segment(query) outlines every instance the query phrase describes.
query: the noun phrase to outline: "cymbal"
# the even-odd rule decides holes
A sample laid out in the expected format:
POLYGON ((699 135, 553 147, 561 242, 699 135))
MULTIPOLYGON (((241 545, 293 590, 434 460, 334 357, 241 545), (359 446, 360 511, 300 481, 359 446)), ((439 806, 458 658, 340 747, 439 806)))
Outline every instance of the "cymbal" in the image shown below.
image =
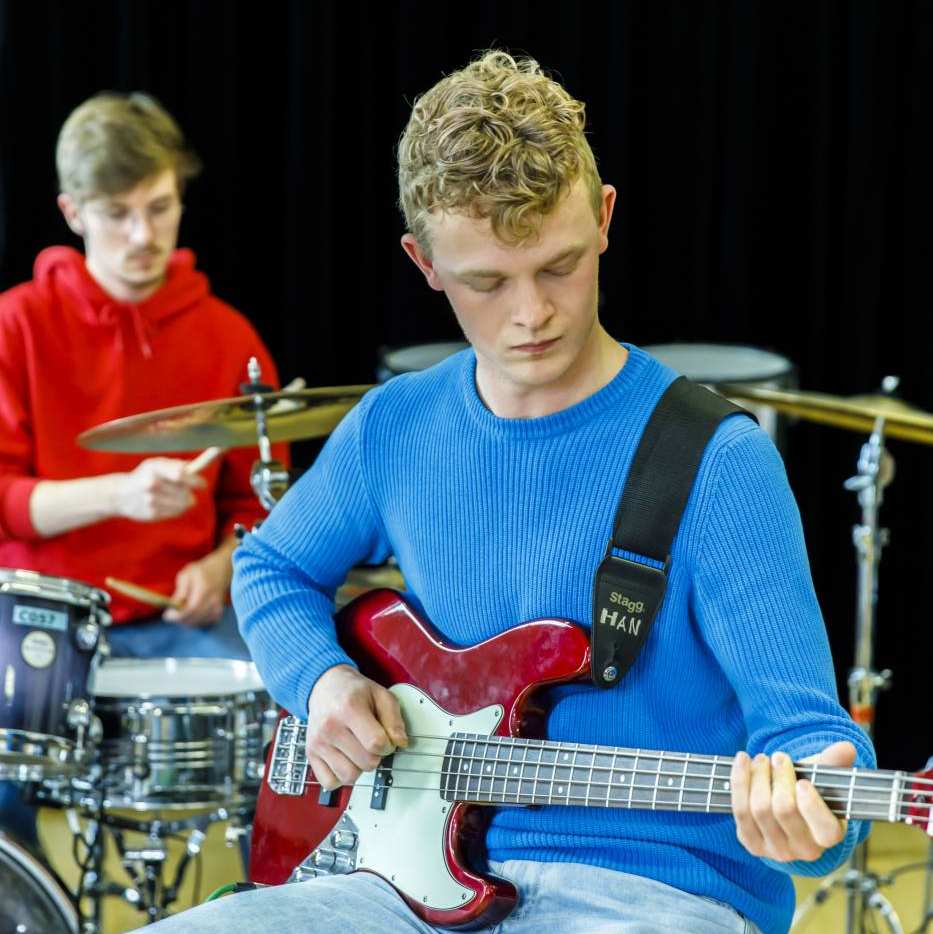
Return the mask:
MULTIPOLYGON (((187 452, 214 446, 225 448, 251 446, 257 444, 257 431, 253 396, 241 396, 162 409, 113 420, 83 432, 77 438, 79 445, 92 450, 129 453, 187 452)), ((372 386, 367 384, 263 393, 268 438, 273 442, 326 437, 345 415, 372 386)))
POLYGON ((933 445, 933 416, 900 400, 885 395, 867 395, 844 397, 814 392, 769 389, 749 384, 721 384, 714 387, 721 394, 735 400, 756 402, 773 408, 779 412, 813 422, 865 433, 872 432, 876 418, 885 417, 885 436, 933 445))

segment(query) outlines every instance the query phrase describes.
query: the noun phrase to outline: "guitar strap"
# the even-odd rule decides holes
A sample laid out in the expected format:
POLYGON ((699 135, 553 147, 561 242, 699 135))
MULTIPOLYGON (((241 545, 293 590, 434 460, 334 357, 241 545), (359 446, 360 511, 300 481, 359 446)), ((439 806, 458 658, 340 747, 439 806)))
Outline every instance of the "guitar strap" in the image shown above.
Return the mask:
POLYGON ((659 400, 645 428, 617 508, 613 532, 594 580, 591 637, 591 676, 595 686, 606 689, 620 682, 645 644, 664 597, 671 560, 671 547, 707 444, 723 419, 734 414, 752 415, 721 396, 681 376, 672 383, 659 400))

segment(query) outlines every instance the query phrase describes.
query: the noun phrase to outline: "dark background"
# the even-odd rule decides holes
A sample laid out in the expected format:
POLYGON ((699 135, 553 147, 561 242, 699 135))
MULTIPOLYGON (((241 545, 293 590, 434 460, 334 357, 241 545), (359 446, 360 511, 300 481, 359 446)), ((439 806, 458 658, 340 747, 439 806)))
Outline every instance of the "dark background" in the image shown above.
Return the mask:
MULTIPOLYGON (((177 117, 207 166, 189 191, 181 243, 194 247, 218 294, 245 312, 262 332, 286 380, 302 374, 312 386, 372 381, 380 347, 459 337, 443 296, 429 291, 396 243, 403 229, 395 204, 393 151, 413 97, 491 44, 534 55, 588 105, 589 127, 603 176, 622 194, 602 269, 603 321, 615 336, 640 344, 692 340, 744 343, 777 351, 797 365, 801 387, 842 394, 875 391, 885 373, 900 374, 904 398, 933 409, 929 272, 933 268, 930 116, 933 63, 933 2, 795 0, 547 2, 283 2, 58 2, 0 2, 0 288, 30 277, 34 254, 52 242, 72 242, 55 207, 54 142, 70 109, 99 89, 149 90, 177 117)), ((877 665, 895 669, 894 688, 881 698, 877 739, 882 766, 914 769, 930 754, 929 696, 932 449, 894 441, 898 475, 882 510, 892 535, 881 572, 877 665)), ((800 422, 790 428, 785 460, 799 501, 842 689, 853 658, 855 569, 851 532, 859 507, 841 483, 854 472, 861 436, 800 422)), ((308 464, 314 446, 299 445, 298 465, 308 464)))

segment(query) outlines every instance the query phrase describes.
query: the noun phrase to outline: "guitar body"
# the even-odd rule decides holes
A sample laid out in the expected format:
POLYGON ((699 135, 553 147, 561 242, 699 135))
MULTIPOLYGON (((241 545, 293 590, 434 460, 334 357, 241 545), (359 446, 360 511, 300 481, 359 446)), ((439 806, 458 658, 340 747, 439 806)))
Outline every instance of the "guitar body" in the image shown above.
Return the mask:
MULTIPOLYGON (((471 865, 479 862, 488 807, 441 799, 437 774, 424 776, 426 763, 443 769, 443 755, 416 754, 420 740, 414 740, 409 753, 397 751, 382 807, 373 806, 373 772, 363 776, 353 788, 340 788, 326 804, 320 802, 320 788, 308 773, 294 794, 273 792, 269 779, 276 765, 283 776, 292 760, 274 762, 270 751, 255 813, 250 872, 252 882, 281 884, 324 843, 323 863, 344 856, 330 844, 343 832, 342 840, 354 840, 353 869, 374 871, 395 887, 416 913, 431 925, 464 930, 497 922, 512 910, 518 895, 510 882, 483 874, 471 865)), ((588 676, 590 649, 587 632, 563 620, 539 620, 523 624, 468 649, 450 645, 394 591, 377 590, 360 597, 337 616, 339 641, 366 676, 397 693, 411 736, 447 736, 461 732, 503 736, 542 736, 545 712, 534 696, 540 687, 588 676)))

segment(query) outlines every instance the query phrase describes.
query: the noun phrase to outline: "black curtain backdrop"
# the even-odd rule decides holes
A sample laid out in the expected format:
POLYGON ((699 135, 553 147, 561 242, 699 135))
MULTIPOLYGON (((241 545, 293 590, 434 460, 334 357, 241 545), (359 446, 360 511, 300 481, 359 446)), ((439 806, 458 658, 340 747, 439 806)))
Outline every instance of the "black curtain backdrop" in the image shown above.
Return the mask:
MULTIPOLYGON (((443 296, 429 291, 397 245, 403 229, 395 204, 393 149, 415 95, 492 44, 536 56, 588 105, 590 133, 603 175, 622 195, 602 269, 603 319, 613 335, 639 344, 692 340, 745 343, 777 351, 796 363, 802 388, 845 394, 875 391, 885 373, 901 375, 904 398, 933 410, 928 273, 933 264, 928 218, 933 207, 933 147, 928 130, 933 72, 933 3, 916 0, 757 0, 624 0, 572 3, 478 0, 466 5, 435 2, 195 2, 7 0, 0 5, 0 288, 30 277, 34 254, 50 243, 71 241, 55 206, 54 145, 58 129, 72 107, 99 89, 149 90, 174 113, 205 160, 205 173, 189 190, 181 241, 195 249, 218 294, 240 308, 262 332, 286 379, 302 374, 311 386, 372 381, 380 347, 459 337, 443 296)), ((881 698, 876 745, 886 767, 917 768, 930 753, 930 604, 933 449, 892 441, 898 472, 882 511, 893 538, 882 563, 876 665, 894 669, 894 687, 881 698)), ((861 436, 800 422, 791 427, 785 460, 803 515, 815 580, 827 621, 843 698, 854 645, 855 565, 850 533, 859 507, 841 483, 854 472, 861 436)), ((315 446, 302 443, 297 461, 307 464, 315 446)), ((787 606, 786 626, 795 626, 796 607, 787 606)))

